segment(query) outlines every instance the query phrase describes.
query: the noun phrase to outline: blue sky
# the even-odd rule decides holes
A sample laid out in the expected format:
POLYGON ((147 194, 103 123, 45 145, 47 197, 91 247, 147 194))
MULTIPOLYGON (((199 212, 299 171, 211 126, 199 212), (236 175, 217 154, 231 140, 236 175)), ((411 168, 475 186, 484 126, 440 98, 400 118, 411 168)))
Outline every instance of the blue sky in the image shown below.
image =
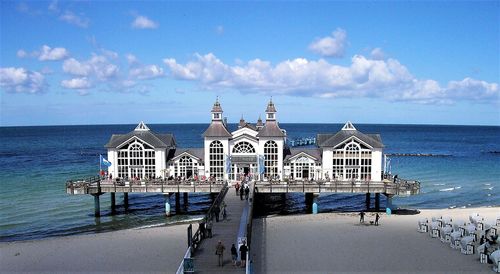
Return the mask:
POLYGON ((500 72, 499 1, 453 2, 275 2, 201 2, 35 1, 1 1, 0 51, 0 126, 137 123, 142 120, 148 123, 209 123, 211 106, 218 95, 229 122, 237 122, 242 115, 252 123, 262 114, 271 95, 278 109, 278 119, 282 122, 305 122, 340 123, 350 120, 356 123, 467 124, 478 125, 500 125, 500 90, 498 86, 500 72))

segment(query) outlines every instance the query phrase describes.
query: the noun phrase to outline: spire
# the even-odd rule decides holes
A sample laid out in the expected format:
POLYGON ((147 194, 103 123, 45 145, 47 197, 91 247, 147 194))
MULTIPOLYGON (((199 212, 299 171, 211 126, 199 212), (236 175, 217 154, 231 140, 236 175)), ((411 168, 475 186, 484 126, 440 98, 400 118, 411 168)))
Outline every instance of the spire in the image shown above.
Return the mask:
POLYGON ((243 115, 242 115, 239 122, 238 128, 243 128, 246 124, 245 119, 244 121, 243 115))
POLYGON ((216 102, 214 104, 211 112, 213 113, 218 112, 222 113, 223 111, 219 102, 218 97, 217 95, 216 102))
POLYGON ((148 131, 150 130, 145 124, 142 120, 135 129, 135 131, 148 131))
POLYGON ((275 114, 277 112, 274 104, 272 101, 272 96, 267 106, 266 111, 266 121, 270 120, 274 120, 276 119, 275 114))
POLYGON ((259 117, 257 121, 256 126, 257 130, 261 129, 264 125, 262 121, 260 114, 259 117))
POLYGON ((347 121, 343 127, 342 130, 356 130, 356 129, 350 121, 347 121))
POLYGON ((222 115, 223 111, 218 99, 218 95, 211 111, 212 115, 212 121, 221 121, 222 119, 222 115))

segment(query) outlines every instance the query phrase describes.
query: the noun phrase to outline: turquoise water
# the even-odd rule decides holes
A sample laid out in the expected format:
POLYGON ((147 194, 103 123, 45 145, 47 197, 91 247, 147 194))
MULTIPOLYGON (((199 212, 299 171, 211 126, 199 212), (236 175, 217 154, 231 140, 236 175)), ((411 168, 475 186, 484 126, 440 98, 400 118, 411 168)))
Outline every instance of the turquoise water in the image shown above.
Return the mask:
MULTIPOLYGON (((130 205, 127 211, 122 205, 121 195, 117 195, 118 211, 116 215, 110 215, 110 200, 108 194, 101 196, 102 218, 93 218, 93 199, 90 195, 72 196, 65 193, 65 180, 97 174, 99 154, 105 154, 104 145, 113 133, 125 133, 134 129, 135 125, 111 125, 105 126, 7 127, 0 128, 0 233, 0 241, 9 241, 33 239, 55 236, 100 232, 136 227, 159 226, 199 218, 210 204, 209 195, 190 195, 189 204, 178 213, 169 218, 164 217, 164 196, 155 194, 138 194, 129 196, 130 205)), ((403 125, 354 125, 360 130, 367 133, 380 133, 386 146, 385 153, 419 153, 447 155, 443 157, 391 157, 392 172, 402 178, 416 179, 422 182, 422 195, 396 198, 393 203, 397 206, 416 208, 431 208, 496 206, 500 204, 500 127, 403 125)), ((173 133, 180 147, 199 147, 203 145, 202 134, 207 124, 189 124, 171 125, 148 125, 153 131, 173 133)), ((356 195, 320 195, 319 206, 321 212, 344 210, 352 211, 362 209, 364 205, 364 196, 356 195)), ((279 124, 286 130, 290 138, 310 137, 318 133, 335 132, 342 128, 341 124, 279 124)), ((290 195, 276 208, 265 208, 263 214, 304 212, 304 195, 290 195)))

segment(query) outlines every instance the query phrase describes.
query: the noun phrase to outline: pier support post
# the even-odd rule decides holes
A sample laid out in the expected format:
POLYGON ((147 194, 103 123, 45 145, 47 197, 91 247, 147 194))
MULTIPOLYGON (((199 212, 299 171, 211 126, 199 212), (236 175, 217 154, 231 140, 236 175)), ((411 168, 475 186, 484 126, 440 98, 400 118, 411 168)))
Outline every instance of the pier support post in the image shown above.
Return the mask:
POLYGON ((393 210, 393 206, 392 201, 393 195, 386 195, 387 200, 386 201, 386 213, 388 208, 389 209, 390 209, 391 212, 393 210))
POLYGON ((124 204, 125 209, 128 209, 129 203, 128 197, 128 193, 126 192, 123 194, 124 204))
POLYGON ((110 193, 111 206, 111 210, 112 214, 115 214, 116 212, 116 206, 115 193, 113 192, 110 193))
POLYGON ((181 193, 177 192, 175 194, 175 208, 176 214, 178 214, 180 210, 180 194, 181 193))
POLYGON ((170 195, 169 193, 165 193, 165 214, 168 218, 171 214, 171 209, 169 201, 170 199, 170 195))
POLYGON ((100 194, 92 194, 93 197, 94 195, 94 201, 95 217, 100 217, 100 200, 99 198, 100 194))
POLYGON ((319 193, 315 193, 313 194, 312 209, 312 214, 317 214, 318 212, 319 193))
POLYGON ((312 213, 313 199, 313 193, 305 193, 305 198, 306 212, 308 213, 312 213))
POLYGON ((188 204, 188 193, 186 192, 184 193, 183 194, 183 203, 186 208, 188 204))
POLYGON ((380 209, 380 193, 375 193, 375 211, 377 211, 377 213, 380 209))
POLYGON ((370 193, 366 193, 365 198, 365 202, 366 210, 369 211, 370 209, 370 202, 371 196, 370 198, 371 194, 370 193))

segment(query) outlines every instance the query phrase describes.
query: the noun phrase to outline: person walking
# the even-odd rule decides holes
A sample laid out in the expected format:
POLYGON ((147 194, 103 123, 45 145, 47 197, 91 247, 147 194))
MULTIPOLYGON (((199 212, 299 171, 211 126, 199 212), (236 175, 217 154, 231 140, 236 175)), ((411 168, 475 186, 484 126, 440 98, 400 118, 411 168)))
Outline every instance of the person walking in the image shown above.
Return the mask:
POLYGON ((221 240, 219 240, 217 245, 216 247, 216 251, 215 253, 218 257, 218 266, 224 267, 223 266, 223 255, 225 248, 225 246, 223 245, 221 240))
POLYGON ((233 242, 231 249, 232 260, 233 266, 236 266, 238 256, 237 251, 237 250, 234 243, 233 242))
POLYGON ((249 187, 250 186, 246 185, 245 190, 245 199, 248 200, 249 196, 249 191, 250 193, 249 187))
POLYGON ((365 215, 364 211, 361 211, 359 215, 360 215, 360 223, 364 223, 364 217, 365 215))
POLYGON ((246 257, 248 249, 248 248, 245 241, 243 241, 242 244, 239 249, 240 252, 241 266, 243 269, 246 265, 246 257))
POLYGON ((379 222, 380 217, 378 213, 376 213, 375 220, 375 225, 378 226, 379 225, 378 221, 379 222))
POLYGON ((219 222, 220 208, 221 207, 217 206, 214 208, 215 219, 216 217, 216 222, 219 222))
POLYGON ((212 238, 212 232, 213 224, 212 220, 209 220, 207 223, 206 228, 207 232, 207 236, 208 238, 212 238))
POLYGON ((202 239, 206 238, 206 231, 205 220, 203 219, 201 223, 200 222, 199 226, 201 237, 202 239))
POLYGON ((238 196, 239 192, 240 186, 239 182, 236 182, 235 187, 236 192, 236 196, 238 196))
POLYGON ((223 207, 222 212, 222 220, 225 221, 227 216, 227 214, 226 207, 223 207))
POLYGON ((243 200, 244 191, 244 187, 242 185, 240 188, 240 200, 243 200))

